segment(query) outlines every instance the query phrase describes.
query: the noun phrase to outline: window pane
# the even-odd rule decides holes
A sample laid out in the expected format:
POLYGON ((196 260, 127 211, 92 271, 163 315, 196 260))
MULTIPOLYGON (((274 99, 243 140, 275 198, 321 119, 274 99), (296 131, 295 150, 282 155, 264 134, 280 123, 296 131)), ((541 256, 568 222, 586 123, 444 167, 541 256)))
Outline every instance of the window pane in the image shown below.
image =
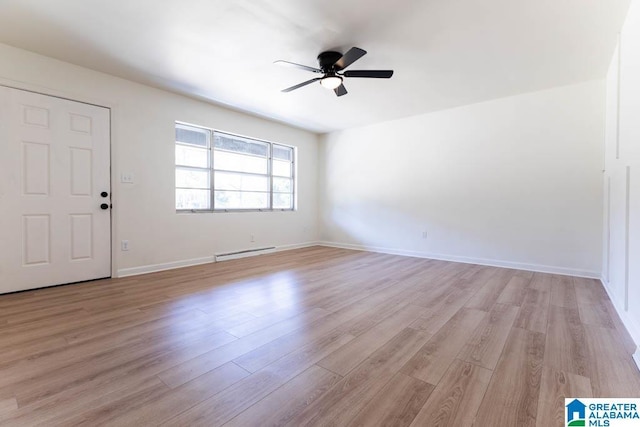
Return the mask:
POLYGON ((259 174, 268 174, 268 162, 267 158, 263 158, 215 150, 214 155, 214 169, 218 169, 259 174))
POLYGON ((210 176, 208 170, 196 170, 190 169, 176 168, 176 187, 182 187, 204 189, 210 189, 210 176))
POLYGON ((292 209, 292 194, 277 193, 273 193, 273 209, 292 209))
POLYGON ((215 172, 214 179, 215 190, 227 190, 250 191, 269 191, 269 178, 265 175, 251 175, 222 172, 215 172))
POLYGON ((176 165, 209 168, 209 150, 207 149, 197 148, 176 144, 176 165))
POLYGON ((192 127, 184 125, 176 125, 175 134, 176 142, 198 146, 205 148, 209 148, 209 142, 210 132, 209 130, 192 127))
POLYGON ((275 159, 279 159, 288 161, 292 161, 293 159, 293 150, 291 147, 287 147, 281 146, 274 144, 273 147, 273 158, 275 159))
POLYGON ((273 191, 276 192, 290 193, 292 191, 291 180, 290 178, 282 178, 274 177, 273 180, 273 191))
POLYGON ((215 209, 267 209, 269 201, 269 194, 267 193, 229 191, 216 191, 214 195, 215 197, 215 209))
POLYGON ((276 176, 291 177, 291 163, 289 162, 277 160, 273 159, 273 175, 276 176))
POLYGON ((210 209, 210 190, 188 189, 176 189, 176 209, 210 209))
POLYGON ((268 157, 269 148, 269 144, 262 142, 229 135, 217 132, 214 132, 214 145, 216 149, 220 149, 230 151, 247 154, 255 155, 263 157, 268 157))

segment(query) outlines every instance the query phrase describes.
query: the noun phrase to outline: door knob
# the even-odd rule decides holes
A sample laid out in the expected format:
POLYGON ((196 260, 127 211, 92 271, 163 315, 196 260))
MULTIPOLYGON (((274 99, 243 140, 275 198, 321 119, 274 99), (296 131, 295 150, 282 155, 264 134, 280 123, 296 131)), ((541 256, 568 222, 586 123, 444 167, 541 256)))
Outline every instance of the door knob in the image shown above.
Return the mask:
POLYGON ((100 206, 101 209, 104 210, 105 210, 109 208, 109 205, 105 203, 102 203, 100 206))
POLYGON ((102 195, 100 196, 104 198, 108 197, 108 192, 103 191, 100 195, 102 195))

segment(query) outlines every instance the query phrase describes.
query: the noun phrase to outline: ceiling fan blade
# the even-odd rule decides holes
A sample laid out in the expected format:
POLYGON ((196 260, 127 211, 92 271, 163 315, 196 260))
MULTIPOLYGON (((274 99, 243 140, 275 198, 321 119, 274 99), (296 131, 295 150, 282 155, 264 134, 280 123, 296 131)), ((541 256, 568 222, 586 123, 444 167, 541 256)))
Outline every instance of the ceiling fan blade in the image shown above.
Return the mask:
POLYGON ((344 77, 372 78, 390 78, 393 74, 393 70, 353 70, 349 71, 346 71, 343 73, 344 77))
POLYGON ((317 73, 321 73, 323 72, 319 69, 312 67, 287 61, 282 60, 278 60, 273 63, 276 64, 291 67, 313 72, 317 73))
POLYGON ((367 52, 362 49, 355 47, 353 47, 343 55, 334 65, 336 70, 343 70, 366 54, 367 52))
POLYGON ((347 94, 348 93, 344 85, 342 83, 340 86, 334 89, 335 94, 339 97, 347 94))
POLYGON ((297 89, 312 83, 316 81, 318 81, 322 79, 322 77, 318 77, 304 82, 288 88, 282 90, 281 92, 290 92, 297 89))

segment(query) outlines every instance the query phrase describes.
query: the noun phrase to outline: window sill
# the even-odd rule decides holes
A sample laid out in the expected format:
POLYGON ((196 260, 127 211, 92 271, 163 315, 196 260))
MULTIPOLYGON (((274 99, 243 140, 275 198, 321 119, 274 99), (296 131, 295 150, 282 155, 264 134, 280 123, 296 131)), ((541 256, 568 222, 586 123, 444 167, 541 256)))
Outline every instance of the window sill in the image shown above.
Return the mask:
POLYGON ((190 214, 213 213, 233 213, 256 212, 294 212, 298 209, 232 209, 226 210, 222 209, 210 210, 195 210, 185 209, 183 210, 176 210, 176 214, 190 214))

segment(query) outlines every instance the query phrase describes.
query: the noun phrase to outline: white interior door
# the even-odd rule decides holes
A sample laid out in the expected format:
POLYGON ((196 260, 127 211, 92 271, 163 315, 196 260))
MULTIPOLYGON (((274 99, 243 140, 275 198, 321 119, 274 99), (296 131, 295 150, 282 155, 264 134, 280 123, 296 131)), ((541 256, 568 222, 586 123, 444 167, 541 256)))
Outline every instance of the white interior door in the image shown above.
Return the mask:
POLYGON ((5 87, 0 88, 0 293, 107 277, 111 276, 110 163, 110 124, 109 109, 5 87))

